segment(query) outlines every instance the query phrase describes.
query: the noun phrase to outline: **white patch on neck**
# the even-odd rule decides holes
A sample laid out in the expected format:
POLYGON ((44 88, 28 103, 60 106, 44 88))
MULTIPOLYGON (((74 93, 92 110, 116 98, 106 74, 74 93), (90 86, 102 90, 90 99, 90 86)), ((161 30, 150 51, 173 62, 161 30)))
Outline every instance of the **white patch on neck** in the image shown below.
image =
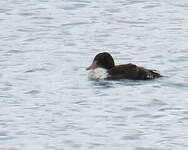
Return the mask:
POLYGON ((88 74, 88 78, 93 80, 106 79, 108 76, 107 70, 103 68, 95 68, 97 69, 90 70, 88 74))

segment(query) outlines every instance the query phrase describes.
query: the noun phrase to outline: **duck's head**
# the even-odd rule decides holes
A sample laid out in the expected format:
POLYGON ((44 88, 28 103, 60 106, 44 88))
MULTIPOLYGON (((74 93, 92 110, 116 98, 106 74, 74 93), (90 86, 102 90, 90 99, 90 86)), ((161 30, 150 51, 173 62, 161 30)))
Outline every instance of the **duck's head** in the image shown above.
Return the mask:
POLYGON ((115 65, 114 61, 111 55, 107 52, 103 52, 98 54, 97 54, 94 59, 92 63, 87 69, 87 70, 94 69, 99 67, 101 68, 110 69, 114 67, 115 65))

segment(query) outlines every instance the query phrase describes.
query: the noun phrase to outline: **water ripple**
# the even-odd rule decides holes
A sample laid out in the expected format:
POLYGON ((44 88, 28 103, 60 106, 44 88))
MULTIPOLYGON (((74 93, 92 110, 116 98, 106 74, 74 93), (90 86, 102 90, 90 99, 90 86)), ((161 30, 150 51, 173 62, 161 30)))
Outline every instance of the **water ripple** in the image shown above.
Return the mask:
POLYGON ((188 118, 187 85, 188 77, 187 44, 188 34, 187 23, 188 25, 187 8, 188 4, 185 0, 181 1, 175 1, 117 0, 113 1, 101 0, 94 1, 88 0, 63 0, 57 1, 43 0, 37 1, 0 1, 1 9, 0 46, 0 102, 1 106, 0 113, 0 150, 37 149, 41 150, 80 149, 100 149, 163 150, 186 150, 188 146, 186 142, 188 135, 187 131, 188 118), (142 66, 159 70, 165 77, 154 80, 142 81, 128 80, 106 81, 88 81, 86 68, 92 61, 95 55, 103 51, 109 51, 115 59, 116 64, 133 63, 142 66))

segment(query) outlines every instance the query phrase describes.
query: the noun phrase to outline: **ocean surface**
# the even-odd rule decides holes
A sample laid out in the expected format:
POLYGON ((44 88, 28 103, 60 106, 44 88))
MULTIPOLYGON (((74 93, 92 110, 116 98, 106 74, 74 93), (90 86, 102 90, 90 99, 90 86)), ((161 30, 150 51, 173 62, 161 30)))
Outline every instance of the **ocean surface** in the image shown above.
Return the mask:
POLYGON ((0 150, 187 150, 188 146, 188 0, 182 0, 76 0, 0 0, 0 7, 0 150), (143 81, 126 80, 110 81, 93 81, 88 79, 88 73, 85 69, 90 65, 95 55, 106 50, 111 53, 115 60, 116 64, 133 63, 148 68, 159 70, 164 77, 153 80, 143 81))

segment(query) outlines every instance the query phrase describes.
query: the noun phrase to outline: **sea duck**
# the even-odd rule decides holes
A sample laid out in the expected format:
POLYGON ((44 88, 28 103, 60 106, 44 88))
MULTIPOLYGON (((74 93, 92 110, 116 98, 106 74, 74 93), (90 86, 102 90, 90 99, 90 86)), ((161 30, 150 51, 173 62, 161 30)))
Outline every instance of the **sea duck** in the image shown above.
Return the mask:
POLYGON ((92 63, 87 69, 88 70, 90 70, 88 77, 91 79, 131 79, 144 80, 157 78, 162 76, 155 70, 149 69, 148 69, 136 65, 131 63, 119 65, 115 65, 114 61, 111 55, 107 52, 103 52, 96 55, 92 63))

